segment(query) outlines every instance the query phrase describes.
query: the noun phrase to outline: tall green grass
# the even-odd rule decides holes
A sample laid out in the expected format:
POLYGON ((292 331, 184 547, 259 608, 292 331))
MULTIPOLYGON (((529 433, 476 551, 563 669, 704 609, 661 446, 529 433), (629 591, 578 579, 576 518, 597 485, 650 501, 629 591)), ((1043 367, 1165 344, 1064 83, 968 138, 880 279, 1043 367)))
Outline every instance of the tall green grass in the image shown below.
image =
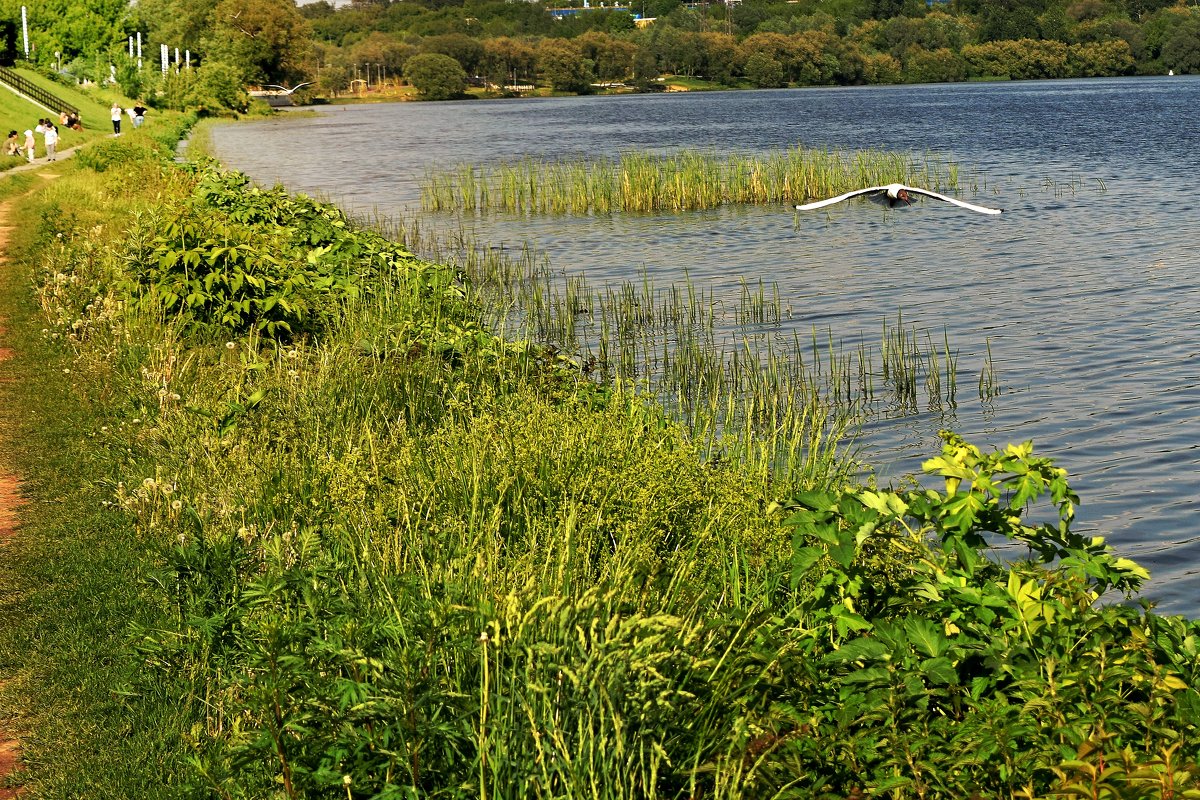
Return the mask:
POLYGON ((490 167, 462 164, 450 169, 430 168, 422 184, 422 206, 429 211, 462 210, 549 214, 607 214, 619 211, 639 212, 709 209, 725 204, 799 203, 867 186, 897 183, 915 184, 941 191, 957 191, 960 166, 928 154, 923 158, 891 151, 868 150, 847 153, 799 147, 762 154, 722 154, 685 150, 664 155, 630 150, 616 157, 545 159, 527 158, 490 167))

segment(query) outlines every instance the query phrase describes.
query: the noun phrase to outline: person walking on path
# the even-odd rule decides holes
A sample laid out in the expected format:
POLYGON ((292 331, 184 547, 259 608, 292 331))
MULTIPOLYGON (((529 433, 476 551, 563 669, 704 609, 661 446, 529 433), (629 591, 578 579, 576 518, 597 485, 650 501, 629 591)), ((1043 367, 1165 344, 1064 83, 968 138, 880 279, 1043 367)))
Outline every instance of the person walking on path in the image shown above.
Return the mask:
POLYGON ((123 110, 118 103, 114 102, 110 110, 111 112, 111 119, 114 131, 114 135, 120 135, 121 131, 121 121, 123 110))
POLYGON ((46 125, 43 131, 44 142, 48 161, 55 161, 57 156, 57 144, 59 136, 57 128, 51 121, 47 120, 46 125))
POLYGON ((144 116, 146 112, 146 108, 139 102, 132 108, 134 129, 140 128, 144 121, 144 116))
POLYGON ((27 156, 28 163, 33 163, 35 155, 35 151, 36 143, 33 131, 28 128, 24 133, 25 140, 24 142, 24 146, 27 156))

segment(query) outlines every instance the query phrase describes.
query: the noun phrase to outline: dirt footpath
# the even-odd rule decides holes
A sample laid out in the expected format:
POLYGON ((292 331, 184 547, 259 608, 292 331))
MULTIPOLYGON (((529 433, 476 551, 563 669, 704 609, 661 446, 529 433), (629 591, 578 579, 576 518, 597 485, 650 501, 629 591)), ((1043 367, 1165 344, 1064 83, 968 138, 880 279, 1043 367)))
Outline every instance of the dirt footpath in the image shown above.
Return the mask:
MULTIPOLYGON (((10 729, 8 715, 0 708, 0 800, 9 800, 20 797, 23 793, 22 789, 9 787, 14 775, 20 768, 21 758, 19 741, 10 729)), ((13 536, 17 522, 17 512, 20 502, 20 485, 15 476, 0 471, 0 569, 6 569, 4 550, 13 536)), ((0 203, 0 270, 4 267, 6 260, 8 239, 11 228, 8 221, 11 202, 0 203)), ((13 352, 8 348, 0 345, 0 360, 7 360, 13 352)), ((0 344, 3 345, 6 335, 4 320, 0 318, 0 344)), ((0 683, 6 682, 10 676, 0 675, 0 683)))

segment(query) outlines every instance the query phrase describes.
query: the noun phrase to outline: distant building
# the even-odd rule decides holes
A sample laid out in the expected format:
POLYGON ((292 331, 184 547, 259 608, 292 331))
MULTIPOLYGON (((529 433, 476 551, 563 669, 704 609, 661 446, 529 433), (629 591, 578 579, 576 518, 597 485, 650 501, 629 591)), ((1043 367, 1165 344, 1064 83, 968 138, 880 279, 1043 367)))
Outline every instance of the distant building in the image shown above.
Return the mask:
POLYGON ((561 7, 548 9, 549 13, 556 19, 560 20, 565 18, 595 11, 623 11, 629 13, 636 22, 643 18, 641 13, 636 11, 629 5, 622 5, 617 1, 607 6, 603 1, 597 6, 592 6, 589 0, 584 0, 583 7, 561 7))
MULTIPOLYGON (((556 7, 548 9, 549 13, 556 19, 562 19, 573 16, 594 11, 625 11, 631 15, 639 27, 644 27, 654 21, 654 17, 644 17, 642 13, 634 10, 631 5, 621 5, 620 0, 607 4, 601 1, 598 6, 593 6, 590 0, 584 0, 582 7, 556 7)), ((695 10, 704 8, 711 4, 706 0, 702 2, 688 2, 683 5, 687 8, 695 10)), ((735 6, 741 4, 743 0, 714 0, 728 6, 735 6)), ((950 0, 937 0, 937 2, 950 2, 950 0)), ((800 0, 788 0, 797 2, 800 0)))

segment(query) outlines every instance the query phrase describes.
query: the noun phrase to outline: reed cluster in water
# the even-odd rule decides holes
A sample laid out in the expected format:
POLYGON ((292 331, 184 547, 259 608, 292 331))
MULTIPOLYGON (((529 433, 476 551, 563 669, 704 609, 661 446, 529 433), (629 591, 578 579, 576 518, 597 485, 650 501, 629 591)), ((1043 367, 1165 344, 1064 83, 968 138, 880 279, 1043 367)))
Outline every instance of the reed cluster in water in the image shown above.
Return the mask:
MULTIPOLYGON (((527 246, 514 250, 480 246, 464 234, 444 236, 413 225, 388 231, 435 261, 453 264, 464 272, 482 307, 491 309, 488 324, 513 339, 529 339, 553 345, 602 380, 633 386, 660 399, 687 423, 696 439, 719 445, 722 454, 753 462, 763 470, 780 467, 788 453, 821 453, 809 440, 815 419, 843 433, 872 417, 923 412, 950 413, 958 404, 959 353, 945 332, 938 336, 905 323, 902 315, 882 321, 878 338, 864 334, 851 344, 835 338, 830 330, 799 332, 791 321, 797 312, 782 300, 777 285, 743 280, 737 293, 720 298, 712 287, 698 287, 688 276, 668 286, 656 286, 649 276, 593 287, 582 276, 563 274, 527 246), (756 453, 744 451, 753 442, 756 453)), ((978 385, 980 400, 989 400, 1001 391, 989 346, 982 365, 978 385)))
POLYGON ((688 150, 663 154, 629 151, 615 157, 544 159, 527 158, 484 168, 466 164, 447 169, 430 169, 422 184, 422 204, 426 211, 498 211, 543 214, 598 214, 709 209, 725 204, 799 203, 867 186, 900 182, 942 191, 956 191, 959 178, 959 165, 928 154, 920 158, 905 153, 871 150, 850 152, 796 147, 783 151, 749 154, 722 154, 688 150))

